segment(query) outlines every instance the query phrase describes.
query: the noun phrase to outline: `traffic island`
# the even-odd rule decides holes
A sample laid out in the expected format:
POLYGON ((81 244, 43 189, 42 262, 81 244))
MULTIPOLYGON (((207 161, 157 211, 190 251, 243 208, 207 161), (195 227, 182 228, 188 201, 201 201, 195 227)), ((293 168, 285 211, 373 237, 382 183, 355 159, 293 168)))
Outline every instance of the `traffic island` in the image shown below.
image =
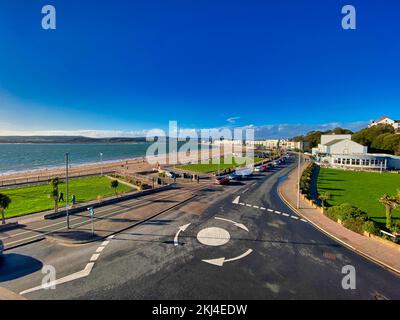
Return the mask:
POLYGON ((93 221, 89 216, 86 224, 74 229, 54 232, 49 234, 45 237, 48 241, 67 246, 76 245, 80 245, 100 240, 129 229, 135 226, 143 223, 154 218, 163 213, 188 202, 196 196, 189 192, 185 192, 185 193, 172 196, 167 199, 158 199, 153 201, 147 205, 135 208, 127 212, 112 215, 104 217, 96 218, 96 209, 94 212, 93 221))

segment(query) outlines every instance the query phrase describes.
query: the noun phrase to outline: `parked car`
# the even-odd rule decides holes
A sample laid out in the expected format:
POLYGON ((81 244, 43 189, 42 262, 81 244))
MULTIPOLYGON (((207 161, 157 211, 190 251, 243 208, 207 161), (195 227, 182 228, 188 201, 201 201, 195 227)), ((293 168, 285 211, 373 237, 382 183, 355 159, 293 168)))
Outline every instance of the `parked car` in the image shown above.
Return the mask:
POLYGON ((4 246, 2 240, 0 240, 0 257, 2 255, 4 248, 4 246))
POLYGON ((242 180, 242 176, 235 173, 231 173, 228 177, 228 179, 238 181, 242 180))
POLYGON ((255 168, 256 173, 257 172, 266 172, 268 168, 266 165, 262 165, 255 168))
POLYGON ((253 170, 250 168, 245 168, 244 169, 236 170, 235 173, 237 175, 243 176, 241 177, 244 178, 248 176, 251 176, 253 174, 253 170))
POLYGON ((177 177, 176 173, 175 173, 171 171, 167 171, 166 170, 165 175, 170 178, 173 178, 177 177))
POLYGON ((217 177, 214 182, 215 182, 215 184, 221 185, 225 185, 229 183, 230 180, 229 179, 227 176, 219 176, 221 177, 217 177))

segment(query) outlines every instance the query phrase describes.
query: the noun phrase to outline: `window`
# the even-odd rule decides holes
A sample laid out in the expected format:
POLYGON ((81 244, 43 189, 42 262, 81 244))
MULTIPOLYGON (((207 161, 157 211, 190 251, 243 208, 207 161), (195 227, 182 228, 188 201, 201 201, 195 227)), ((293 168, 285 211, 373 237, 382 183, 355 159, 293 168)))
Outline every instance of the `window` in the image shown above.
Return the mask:
POLYGON ((359 167, 360 163, 360 159, 356 159, 356 165, 358 165, 359 167))
POLYGON ((356 163, 355 159, 351 159, 351 164, 353 165, 357 164, 356 163))

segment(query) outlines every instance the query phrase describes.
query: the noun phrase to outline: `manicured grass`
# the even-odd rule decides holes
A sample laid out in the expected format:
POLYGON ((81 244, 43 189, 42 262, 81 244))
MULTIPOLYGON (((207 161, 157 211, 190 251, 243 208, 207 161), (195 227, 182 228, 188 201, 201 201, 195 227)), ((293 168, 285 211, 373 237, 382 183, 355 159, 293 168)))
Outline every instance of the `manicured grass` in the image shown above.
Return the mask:
MULTIPOLYGON (((240 166, 244 164, 246 159, 245 157, 236 157, 228 156, 230 157, 221 158, 220 165, 217 164, 219 163, 211 163, 214 161, 210 160, 208 163, 202 164, 200 163, 196 164, 192 164, 177 166, 177 168, 194 172, 205 173, 217 172, 219 168, 222 171, 226 169, 231 169, 240 166)), ((254 161, 257 162, 263 160, 260 158, 254 158, 254 161)))
MULTIPOLYGON (((6 194, 11 198, 12 202, 6 212, 6 217, 13 217, 29 213, 52 209, 54 208, 54 200, 49 196, 51 192, 51 186, 48 184, 40 184, 42 185, 27 186, 11 189, 0 189, 0 193, 6 194)), ((110 184, 111 180, 106 177, 97 176, 95 177, 91 177, 75 179, 70 179, 69 184, 70 203, 72 194, 75 194, 77 202, 78 203, 96 199, 99 196, 110 196, 115 194, 114 189, 111 189, 110 184)), ((120 184, 116 191, 119 193, 131 191, 132 189, 125 185, 120 184)), ((64 192, 64 200, 66 197, 66 184, 62 181, 59 186, 59 192, 64 192)), ((59 206, 65 206, 65 202, 60 202, 59 206)))
MULTIPOLYGON (((323 192, 328 192, 332 198, 328 201, 330 205, 337 205, 343 203, 349 203, 359 208, 367 213, 370 218, 380 223, 385 223, 385 209, 383 205, 379 203, 379 199, 385 192, 391 195, 395 194, 397 189, 400 189, 400 175, 391 173, 356 172, 321 168, 319 174, 317 187, 319 194, 323 192)), ((393 210, 393 216, 397 222, 400 217, 399 210, 393 210)))

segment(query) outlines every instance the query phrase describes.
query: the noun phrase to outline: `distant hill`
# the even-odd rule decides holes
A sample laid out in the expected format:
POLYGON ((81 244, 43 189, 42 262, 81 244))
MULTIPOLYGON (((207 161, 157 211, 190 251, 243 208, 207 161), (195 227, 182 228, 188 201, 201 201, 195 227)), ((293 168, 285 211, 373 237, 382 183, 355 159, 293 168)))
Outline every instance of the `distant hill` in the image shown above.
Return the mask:
POLYGON ((39 144, 48 143, 69 143, 73 144, 88 143, 138 143, 147 141, 145 137, 137 137, 129 138, 131 137, 101 138, 92 138, 81 136, 0 136, 0 143, 35 143, 39 144))

